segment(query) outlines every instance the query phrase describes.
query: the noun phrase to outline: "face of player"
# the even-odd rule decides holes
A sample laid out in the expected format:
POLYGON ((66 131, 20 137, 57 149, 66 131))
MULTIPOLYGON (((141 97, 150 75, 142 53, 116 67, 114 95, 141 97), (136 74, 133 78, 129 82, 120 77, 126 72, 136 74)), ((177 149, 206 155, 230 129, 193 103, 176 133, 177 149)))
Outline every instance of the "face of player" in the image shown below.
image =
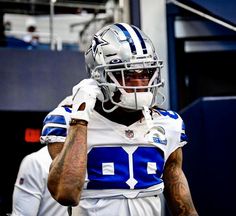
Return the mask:
MULTIPOLYGON (((148 69, 138 69, 134 70, 128 70, 123 72, 123 76, 122 73, 118 72, 115 74, 114 75, 117 80, 121 86, 128 86, 132 87, 137 86, 148 86, 149 82, 152 77, 154 72, 152 70, 148 69)), ((132 89, 128 89, 124 87, 125 91, 129 93, 131 93, 135 91, 132 89)), ((143 89, 137 89, 137 92, 144 92, 148 90, 145 88, 143 89)))

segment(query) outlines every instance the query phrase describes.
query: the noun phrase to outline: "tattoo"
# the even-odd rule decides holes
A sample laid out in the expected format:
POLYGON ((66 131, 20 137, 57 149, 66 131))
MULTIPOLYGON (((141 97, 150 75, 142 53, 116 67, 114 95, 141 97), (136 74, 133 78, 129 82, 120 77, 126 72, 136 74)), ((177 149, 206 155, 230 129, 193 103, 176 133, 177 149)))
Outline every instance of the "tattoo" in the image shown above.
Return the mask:
POLYGON ((72 176, 77 177, 77 187, 79 188, 83 187, 84 179, 84 177, 79 179, 78 176, 83 176, 85 175, 85 169, 87 165, 87 159, 86 161, 87 156, 86 151, 87 153, 87 144, 86 140, 87 136, 87 131, 86 127, 79 125, 69 129, 71 129, 70 137, 69 135, 68 139, 66 147, 65 145, 65 150, 60 162, 60 166, 64 166, 65 170, 64 171, 66 175, 71 177, 72 178, 67 178, 66 181, 70 181, 68 180, 74 181, 73 177, 70 176, 72 176), (70 164, 66 166, 65 165, 65 161, 66 163, 69 157, 69 159, 70 164), (73 174, 78 173, 75 175, 73 174))
POLYGON ((184 216, 194 216, 198 215, 194 206, 191 195, 188 183, 186 178, 182 169, 182 151, 180 150, 176 150, 170 157, 167 162, 166 164, 163 178, 165 183, 165 187, 164 194, 173 215, 184 216))
MULTIPOLYGON (((50 185, 51 190, 50 191, 57 199, 57 194, 61 194, 61 190, 63 194, 75 194, 70 196, 75 200, 79 197, 83 187, 84 182, 87 163, 87 127, 82 125, 76 125, 70 127, 65 144, 64 145, 61 152, 56 156, 52 163, 52 168, 49 175, 50 185)), ((63 199, 64 204, 68 204, 67 200, 63 199)), ((73 200, 70 204, 74 204, 73 200)), ((72 200, 70 197, 68 200, 72 200)), ((56 149, 56 146, 53 148, 56 149)))

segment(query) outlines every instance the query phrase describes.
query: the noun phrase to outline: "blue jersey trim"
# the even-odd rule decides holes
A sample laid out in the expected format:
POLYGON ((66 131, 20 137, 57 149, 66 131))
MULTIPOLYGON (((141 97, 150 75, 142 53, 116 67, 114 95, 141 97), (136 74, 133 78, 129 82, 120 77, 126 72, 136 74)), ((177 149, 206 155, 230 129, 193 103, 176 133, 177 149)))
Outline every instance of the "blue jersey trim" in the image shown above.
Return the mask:
POLYGON ((71 108, 67 107, 62 107, 64 108, 66 112, 71 113, 72 112, 71 108))
POLYGON ((46 129, 42 131, 42 135, 40 136, 59 136, 66 137, 67 133, 67 129, 65 128, 51 127, 47 127, 46 129))
POLYGON ((54 123, 59 124, 66 125, 66 122, 64 116, 60 115, 48 115, 45 119, 43 123, 45 125, 49 123, 54 123))

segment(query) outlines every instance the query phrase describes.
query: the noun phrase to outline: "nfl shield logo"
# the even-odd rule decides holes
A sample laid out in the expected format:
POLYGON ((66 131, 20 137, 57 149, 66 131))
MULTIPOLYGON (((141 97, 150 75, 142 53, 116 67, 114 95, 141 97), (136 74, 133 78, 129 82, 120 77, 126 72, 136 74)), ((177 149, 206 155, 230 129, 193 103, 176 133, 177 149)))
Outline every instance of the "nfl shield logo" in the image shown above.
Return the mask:
POLYGON ((21 186, 24 182, 24 178, 20 178, 19 183, 21 186))
POLYGON ((125 130, 125 133, 126 137, 131 138, 135 137, 134 136, 134 134, 133 130, 125 130))

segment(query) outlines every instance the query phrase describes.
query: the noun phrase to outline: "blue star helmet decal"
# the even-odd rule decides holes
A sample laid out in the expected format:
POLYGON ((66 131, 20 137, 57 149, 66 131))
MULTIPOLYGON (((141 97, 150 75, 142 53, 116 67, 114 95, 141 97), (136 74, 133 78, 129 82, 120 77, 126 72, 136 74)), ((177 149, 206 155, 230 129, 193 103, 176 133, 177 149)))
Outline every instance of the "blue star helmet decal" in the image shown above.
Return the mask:
POLYGON ((91 47, 93 54, 93 56, 95 56, 97 52, 99 44, 101 46, 106 45, 109 43, 103 39, 102 36, 98 35, 94 35, 94 37, 92 41, 92 45, 91 47))
MULTIPOLYGON (((105 97, 103 102, 110 100, 113 105, 110 109, 115 109, 119 107, 135 110, 142 110, 144 105, 151 108, 159 103, 161 105, 164 101, 164 96, 159 92, 159 88, 163 87, 164 81, 161 77, 161 68, 163 67, 162 60, 159 60, 153 44, 147 35, 138 28, 132 25, 125 23, 116 23, 105 26, 93 35, 88 52, 85 53, 85 64, 88 75, 99 83, 105 97), (136 69, 144 69, 148 71, 151 71, 148 84, 144 86, 136 85, 132 87, 134 94, 128 96, 126 90, 129 87, 125 81, 128 69, 132 73, 136 73, 136 69), (116 75, 117 71, 121 71, 122 83, 119 82, 116 75), (114 101, 114 91, 118 90, 120 95, 118 99, 114 101)), ((104 112, 109 112, 113 110, 106 110, 103 105, 104 112)))

